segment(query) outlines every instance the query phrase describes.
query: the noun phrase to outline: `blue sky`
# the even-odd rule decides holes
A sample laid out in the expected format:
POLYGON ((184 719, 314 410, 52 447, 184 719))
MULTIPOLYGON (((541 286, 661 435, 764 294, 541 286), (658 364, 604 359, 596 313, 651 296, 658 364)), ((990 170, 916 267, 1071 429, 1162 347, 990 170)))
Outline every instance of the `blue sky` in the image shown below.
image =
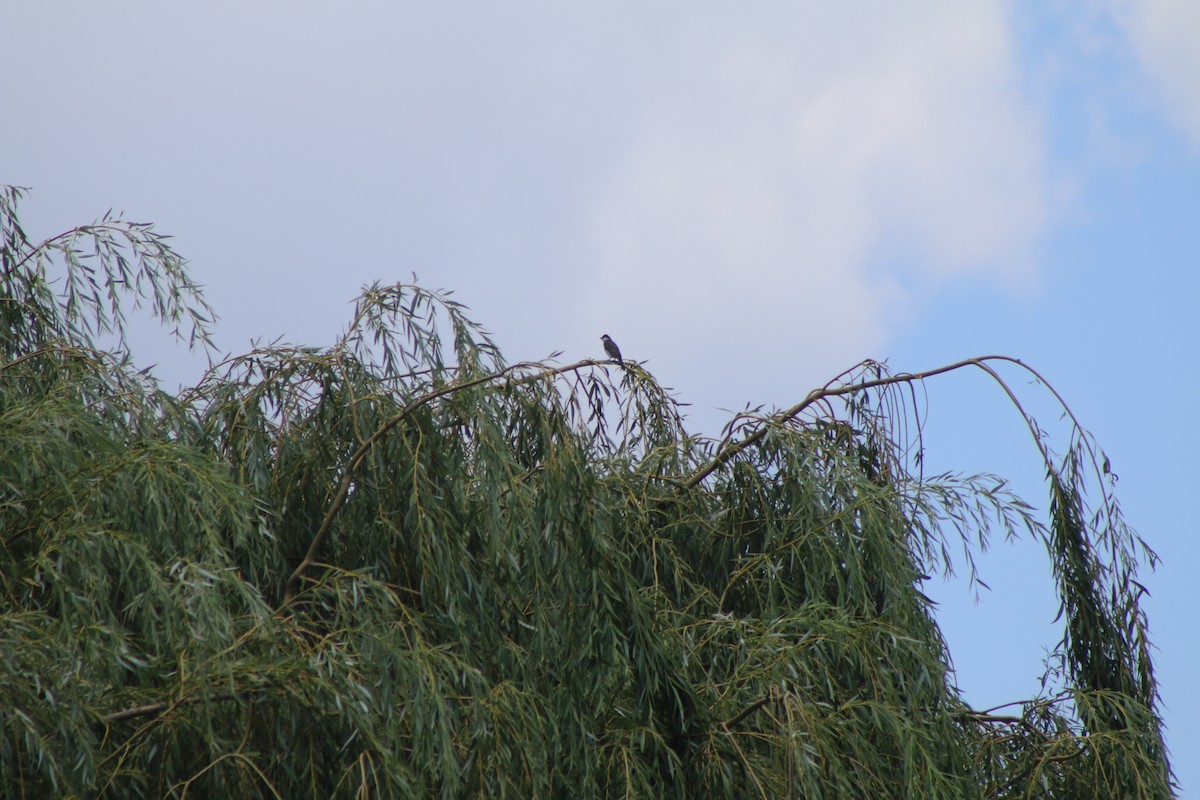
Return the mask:
MULTIPOLYGON (((292 2, 167 4, 143 0, 113 5, 76 2, 8 4, 0 13, 8 68, 1 88, 0 181, 34 188, 23 210, 32 237, 48 235, 117 207, 173 236, 222 317, 217 338, 223 349, 242 351, 256 338, 327 344, 346 322, 360 285, 417 275, 425 285, 454 289, 515 362, 563 350, 567 359, 601 355, 598 335, 606 331, 692 406, 695 427, 712 430, 743 404, 787 405, 867 356, 911 372, 988 352, 1020 357, 1048 377, 1111 456, 1127 518, 1163 557, 1148 603, 1175 764, 1185 789, 1200 787, 1200 698, 1189 671, 1199 656, 1192 572, 1200 557, 1194 512, 1196 298, 1200 289, 1200 5, 1187 0, 1006 2, 547 3, 292 2)), ((1058 640, 1048 565, 1035 545, 999 546, 980 563, 991 590, 977 605, 961 582, 934 587, 963 688, 982 707, 1035 693, 1044 651, 1058 640)), ((935 468, 1003 473, 1037 506, 1045 502, 1036 456, 1014 413, 981 376, 958 376, 930 385, 930 457, 935 468)), ((139 326, 136 353, 169 383, 194 380, 198 365, 150 326, 139 326)))

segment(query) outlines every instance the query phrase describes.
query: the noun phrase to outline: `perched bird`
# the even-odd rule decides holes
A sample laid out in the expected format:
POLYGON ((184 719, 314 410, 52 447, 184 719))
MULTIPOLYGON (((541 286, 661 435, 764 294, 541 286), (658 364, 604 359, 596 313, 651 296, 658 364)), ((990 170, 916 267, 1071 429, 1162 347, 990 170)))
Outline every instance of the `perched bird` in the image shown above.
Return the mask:
POLYGON ((606 353, 610 358, 616 360, 623 367, 623 360, 620 350, 614 341, 605 333, 601 338, 606 353))

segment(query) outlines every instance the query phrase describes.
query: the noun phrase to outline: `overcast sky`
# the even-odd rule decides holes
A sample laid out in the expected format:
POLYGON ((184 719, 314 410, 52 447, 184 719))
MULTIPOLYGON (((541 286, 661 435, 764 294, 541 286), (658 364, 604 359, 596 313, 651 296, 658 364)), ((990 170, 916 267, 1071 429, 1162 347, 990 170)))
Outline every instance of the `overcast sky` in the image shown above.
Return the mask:
MULTIPOLYGON (((7 2, 0 10, 6 71, 0 86, 0 182, 33 187, 23 215, 34 239, 95 219, 111 206, 172 235, 220 315, 220 348, 241 353, 257 338, 325 345, 343 328, 362 284, 408 279, 454 291, 515 362, 563 350, 565 359, 602 356, 598 335, 606 332, 691 405, 694 427, 711 431, 744 404, 786 405, 868 356, 910 372, 993 351, 1022 358, 1053 381, 1111 456, 1128 517, 1165 561, 1147 581, 1172 751, 1185 788, 1200 788, 1200 693, 1195 688, 1197 527, 1195 377, 1200 240, 1200 4, 1189 0, 1013 2, 653 2, 144 2, 7 2)), ((992 589, 977 606, 961 582, 934 587, 964 691, 980 708, 1035 694, 1044 653, 1061 635, 1044 551, 1000 545, 980 565, 992 589)), ((1045 505, 1036 453, 1013 411, 982 378, 958 376, 930 387, 930 462, 942 469, 989 470, 1010 476, 1035 505, 1045 505)), ((170 385, 196 380, 198 365, 151 327, 142 327, 134 349, 170 385)))

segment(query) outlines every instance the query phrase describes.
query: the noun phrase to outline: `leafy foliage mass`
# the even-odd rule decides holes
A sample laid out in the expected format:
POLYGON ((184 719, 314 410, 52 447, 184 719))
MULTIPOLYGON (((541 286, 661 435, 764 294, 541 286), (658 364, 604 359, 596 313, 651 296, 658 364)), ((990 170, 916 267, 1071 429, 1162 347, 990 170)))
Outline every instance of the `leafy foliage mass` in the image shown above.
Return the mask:
POLYGON ((1136 570, 1154 557, 1120 519, 1103 457, 1079 427, 1061 457, 1028 419, 1047 466, 1051 514, 1041 521, 994 476, 923 476, 915 388, 950 369, 983 369, 1007 392, 1000 370, 1026 368, 1008 358, 974 359, 919 375, 891 375, 868 361, 784 411, 738 414, 716 442, 687 435, 673 399, 636 362, 508 363, 450 297, 411 285, 366 288, 343 337, 326 350, 274 345, 216 363, 197 387, 172 396, 129 364, 122 309, 142 305, 193 343, 206 345, 211 315, 177 255, 152 227, 111 217, 35 245, 17 219, 18 188, 0 193, 0 795, 7 797, 445 797, 1162 798, 1173 794, 1136 570), (949 551, 979 552, 990 531, 1044 541, 1061 601, 1064 637, 1048 665, 1045 693, 1001 713, 971 709, 954 689, 948 653, 920 581, 951 566, 949 551))

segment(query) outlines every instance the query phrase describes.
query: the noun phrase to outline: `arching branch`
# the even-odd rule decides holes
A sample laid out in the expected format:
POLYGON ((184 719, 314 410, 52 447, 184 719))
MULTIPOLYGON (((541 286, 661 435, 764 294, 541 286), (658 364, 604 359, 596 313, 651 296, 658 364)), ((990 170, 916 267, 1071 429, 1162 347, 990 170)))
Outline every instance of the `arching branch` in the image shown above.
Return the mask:
MULTIPOLYGON (((812 391, 800 403, 771 417, 745 437, 722 447, 710 461, 690 475, 678 480, 685 488, 693 488, 740 453, 764 438, 772 426, 790 422, 812 406, 830 398, 852 394, 873 388, 916 383, 932 377, 972 366, 981 369, 998 382, 1022 415, 1048 465, 1053 466, 1052 459, 1031 418, 1025 411, 1009 386, 988 362, 996 361, 1012 363, 1029 372, 1050 391, 1078 429, 1082 429, 1060 396, 1041 375, 1018 359, 999 355, 987 355, 963 360, 940 367, 915 373, 905 373, 852 383, 826 386, 812 391)), ((840 376, 850 375, 849 370, 840 376)))
POLYGON ((607 361, 588 359, 559 367, 550 367, 537 362, 522 362, 489 374, 452 383, 414 399, 399 412, 385 422, 355 450, 348 460, 343 477, 303 559, 299 562, 290 575, 285 588, 283 605, 287 604, 295 597, 300 578, 314 564, 338 514, 350 492, 356 475, 372 448, 387 434, 416 410, 436 400, 463 390, 505 379, 522 370, 536 370, 532 373, 512 381, 518 385, 551 378, 587 367, 607 364, 607 361))

